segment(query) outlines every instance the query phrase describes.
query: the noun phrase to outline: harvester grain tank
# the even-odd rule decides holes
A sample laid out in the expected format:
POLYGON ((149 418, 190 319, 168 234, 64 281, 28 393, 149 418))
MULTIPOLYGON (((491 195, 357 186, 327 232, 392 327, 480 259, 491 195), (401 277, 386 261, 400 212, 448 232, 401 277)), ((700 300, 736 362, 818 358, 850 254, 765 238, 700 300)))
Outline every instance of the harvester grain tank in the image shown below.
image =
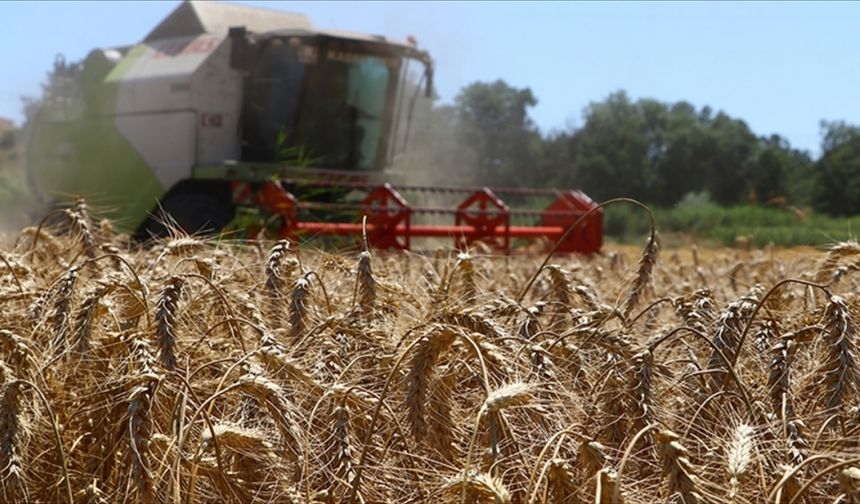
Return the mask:
MULTIPOLYGON (((433 61, 411 41, 396 41, 382 36, 318 29, 304 15, 212 2, 184 2, 136 45, 94 50, 81 62, 70 64, 58 59, 41 108, 33 121, 28 172, 35 191, 52 204, 81 194, 139 237, 167 234, 169 223, 190 232, 220 230, 251 210, 265 217, 271 232, 280 236, 362 233, 361 218, 366 217, 369 243, 376 247, 408 249, 415 236, 451 236, 463 248, 479 240, 506 251, 515 237, 559 239, 569 225, 596 205, 579 191, 437 187, 385 183, 394 156, 408 145, 417 93, 430 93, 433 85, 433 61), (454 208, 426 208, 409 205, 404 194, 430 191, 464 195, 463 203, 454 208), (510 209, 501 199, 506 193, 533 195, 553 202, 543 211, 510 209), (415 216, 454 216, 454 224, 417 223, 415 216), (321 214, 350 215, 347 223, 321 214), (421 78, 409 78, 417 68, 421 78)), ((598 209, 561 244, 562 251, 592 252, 601 248, 603 219, 598 209)))

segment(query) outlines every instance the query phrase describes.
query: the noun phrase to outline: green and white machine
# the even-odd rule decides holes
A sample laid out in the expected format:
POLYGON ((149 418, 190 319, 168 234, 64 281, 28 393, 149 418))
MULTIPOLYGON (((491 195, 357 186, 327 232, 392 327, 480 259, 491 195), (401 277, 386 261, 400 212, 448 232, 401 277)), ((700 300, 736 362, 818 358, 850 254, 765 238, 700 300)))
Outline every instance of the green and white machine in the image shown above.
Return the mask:
POLYGON ((411 42, 396 42, 379 36, 315 29, 304 15, 211 2, 184 2, 137 45, 92 51, 82 63, 70 64, 58 61, 42 107, 34 119, 28 155, 28 171, 33 187, 46 201, 60 203, 79 194, 109 213, 123 230, 164 235, 165 227, 152 215, 161 207, 185 230, 217 230, 233 219, 236 188, 287 175, 296 164, 326 174, 372 177, 389 165, 408 135, 410 111, 418 92, 429 93, 432 86, 432 61, 411 42), (418 70, 421 80, 407 77, 418 70))

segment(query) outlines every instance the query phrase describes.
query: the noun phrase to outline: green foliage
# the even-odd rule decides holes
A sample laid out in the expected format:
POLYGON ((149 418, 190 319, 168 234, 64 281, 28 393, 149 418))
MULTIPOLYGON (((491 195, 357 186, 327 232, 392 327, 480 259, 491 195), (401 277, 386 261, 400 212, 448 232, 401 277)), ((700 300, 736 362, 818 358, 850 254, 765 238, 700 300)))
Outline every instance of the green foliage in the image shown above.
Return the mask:
POLYGON ((655 206, 674 207, 688 194, 707 193, 709 200, 719 205, 766 204, 787 209, 813 206, 816 210, 832 215, 860 214, 860 128, 840 122, 822 122, 822 157, 814 162, 809 153, 792 147, 786 139, 778 135, 757 136, 744 121, 706 106, 698 109, 686 102, 666 103, 651 99, 631 100, 623 90, 611 94, 602 101, 591 103, 584 111, 582 127, 541 135, 527 113, 538 101, 529 88, 518 89, 498 80, 491 83, 476 82, 462 89, 453 106, 429 107, 423 115, 429 131, 424 137, 420 168, 411 175, 425 181, 466 182, 495 185, 580 188, 597 201, 619 196, 632 197, 655 206))
MULTIPOLYGON (((860 232, 860 217, 846 218, 835 218, 820 214, 804 216, 792 210, 748 205, 725 207, 711 203, 707 203, 671 208, 654 208, 654 215, 663 239, 672 242, 699 242, 706 245, 734 245, 737 237, 748 237, 754 246, 764 246, 771 243, 781 246, 795 246, 800 245, 821 246, 856 237, 860 232)), ((608 238, 622 242, 639 243, 648 232, 648 221, 641 211, 629 205, 615 205, 605 209, 604 228, 608 238)))
POLYGON ((823 155, 816 164, 817 172, 815 191, 815 203, 817 208, 834 215, 852 215, 860 213, 860 127, 847 125, 843 122, 825 122, 821 123, 823 141, 822 146, 823 155))
POLYGON ((276 161, 295 168, 307 168, 319 163, 321 157, 315 154, 312 149, 304 145, 290 145, 290 135, 286 128, 282 127, 278 133, 276 147, 276 161))
POLYGON ((12 151, 16 146, 16 136, 15 131, 11 130, 4 132, 0 132, 0 152, 5 151, 12 151))
POLYGON ((477 82, 463 88, 455 100, 457 125, 463 142, 472 148, 477 155, 477 165, 476 182, 513 185, 522 182, 531 174, 525 167, 534 167, 540 155, 541 138, 537 128, 528 116, 528 109, 536 105, 537 101, 529 88, 517 89, 500 80, 490 83, 477 82))
POLYGON ((785 176, 799 158, 780 137, 760 138, 753 134, 744 121, 733 118, 722 112, 715 115, 708 106, 698 111, 686 102, 669 104, 649 99, 631 101, 623 90, 612 94, 603 101, 589 105, 584 112, 585 124, 581 129, 568 133, 571 150, 569 176, 563 180, 564 185, 576 184, 598 199, 622 196, 632 197, 658 205, 672 205, 689 192, 708 191, 716 203, 735 204, 754 198, 759 201, 788 196, 785 176))

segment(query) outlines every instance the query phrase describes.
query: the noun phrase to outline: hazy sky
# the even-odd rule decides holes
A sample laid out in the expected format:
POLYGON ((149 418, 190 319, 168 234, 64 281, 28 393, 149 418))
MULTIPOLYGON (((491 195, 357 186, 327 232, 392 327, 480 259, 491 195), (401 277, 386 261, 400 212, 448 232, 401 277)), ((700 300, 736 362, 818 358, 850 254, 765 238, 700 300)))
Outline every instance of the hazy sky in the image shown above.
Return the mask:
MULTIPOLYGON (((488 81, 500 78, 517 87, 530 87, 540 102, 530 114, 543 131, 581 125, 583 107, 619 89, 626 89, 632 98, 648 97, 666 101, 687 100, 697 107, 707 105, 746 120, 756 134, 782 133, 796 147, 818 152, 820 119, 860 122, 860 2, 765 2, 519 3, 497 2, 464 3, 244 2, 308 14, 316 26, 387 35, 401 39, 412 33, 437 62, 436 84, 443 101, 450 102, 462 86, 478 80, 488 81)), ((83 59, 91 48, 128 44, 139 40, 179 3, 173 2, 0 2, 0 63, 0 115, 20 121, 20 95, 38 95, 39 85, 59 51, 69 60, 83 59)))

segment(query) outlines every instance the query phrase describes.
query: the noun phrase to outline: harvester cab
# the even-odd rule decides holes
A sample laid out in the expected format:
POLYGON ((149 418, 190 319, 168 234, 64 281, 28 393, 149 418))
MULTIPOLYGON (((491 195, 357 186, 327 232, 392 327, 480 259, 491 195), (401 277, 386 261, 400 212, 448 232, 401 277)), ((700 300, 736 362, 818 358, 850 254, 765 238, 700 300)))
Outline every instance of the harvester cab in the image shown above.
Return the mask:
MULTIPOLYGON (((397 127, 396 120, 402 116, 403 99, 410 84, 403 76, 411 61, 423 64, 422 82, 427 94, 432 88, 432 63, 428 54, 409 45, 396 44, 383 38, 318 32, 304 33, 297 30, 282 30, 259 35, 250 34, 243 26, 230 29, 231 51, 230 66, 244 75, 241 128, 241 160, 251 162, 276 162, 286 160, 329 169, 364 172, 381 171, 389 164, 394 153, 397 127)), ((421 83, 412 86, 413 101, 421 83)))
MULTIPOLYGON (((304 15, 212 2, 184 2, 135 46, 93 50, 81 64, 58 61, 32 126, 28 173, 35 191, 51 203, 82 195, 139 238, 166 235, 172 225, 190 232, 214 232, 238 222, 254 236, 263 231, 282 237, 306 234, 350 235, 362 233, 360 220, 366 216, 368 240, 375 247, 409 249, 412 236, 450 236, 462 247, 481 240, 508 251, 513 237, 560 239, 565 228, 595 205, 578 191, 537 191, 537 196, 554 202, 544 212, 510 210, 500 198, 505 190, 423 187, 394 184, 387 169, 406 146, 412 133, 412 114, 418 95, 433 93, 433 61, 413 40, 399 42, 382 36, 316 29, 304 15), (464 202, 454 210, 411 207, 403 192, 464 193, 464 202), (455 215, 453 226, 413 223, 413 215, 455 215), (516 217, 531 219, 527 227, 511 222, 516 217)), ((561 250, 587 252, 600 249, 602 228, 599 208, 575 233, 569 233, 561 250)))

